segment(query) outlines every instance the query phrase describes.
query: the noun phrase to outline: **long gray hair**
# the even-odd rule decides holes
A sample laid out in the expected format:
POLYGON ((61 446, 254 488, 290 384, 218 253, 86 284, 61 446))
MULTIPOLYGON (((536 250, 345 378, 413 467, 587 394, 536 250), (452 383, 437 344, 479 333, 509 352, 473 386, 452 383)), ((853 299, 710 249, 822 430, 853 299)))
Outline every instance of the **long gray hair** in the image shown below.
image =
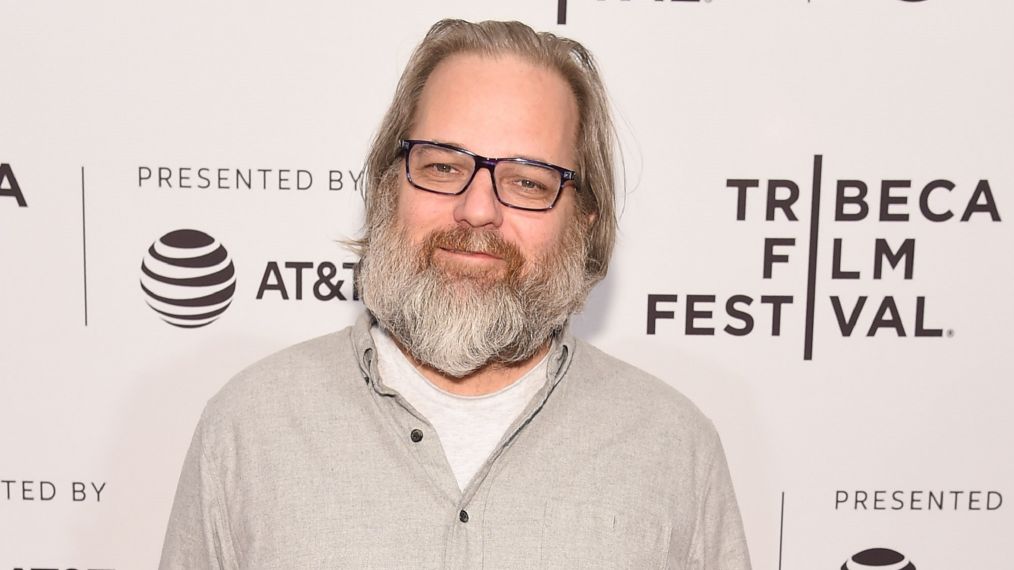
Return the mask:
POLYGON ((474 53, 493 57, 504 54, 516 55, 534 64, 556 70, 569 84, 575 96, 579 111, 577 162, 579 211, 585 215, 594 214, 594 219, 585 237, 588 253, 585 263, 585 279, 590 286, 606 276, 616 234, 615 187, 613 164, 615 134, 605 90, 592 55, 578 42, 549 33, 535 31, 520 22, 485 21, 477 23, 447 19, 434 24, 412 55, 399 82, 392 102, 373 142, 365 167, 366 222, 364 236, 350 244, 363 256, 368 255, 371 235, 395 210, 397 185, 383 182, 390 170, 398 164, 400 153, 398 141, 406 137, 413 125, 423 87, 436 66, 450 56, 462 53, 474 53))

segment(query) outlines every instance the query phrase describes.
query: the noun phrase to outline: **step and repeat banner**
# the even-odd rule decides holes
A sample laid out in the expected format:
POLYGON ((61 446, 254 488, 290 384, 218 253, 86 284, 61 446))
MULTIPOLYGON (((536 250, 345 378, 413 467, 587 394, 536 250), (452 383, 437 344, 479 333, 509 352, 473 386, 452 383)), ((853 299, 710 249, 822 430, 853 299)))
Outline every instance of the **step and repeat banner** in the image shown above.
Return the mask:
POLYGON ((756 569, 1014 569, 1014 326, 1014 65, 1014 5, 996 0, 549 0, 243 3, 1 2, 0 113, 0 570, 39 568, 128 570, 155 567, 184 454, 203 404, 237 371, 274 350, 351 324, 363 310, 352 284, 356 257, 341 244, 361 230, 364 155, 410 51, 438 18, 514 19, 585 42, 599 59, 615 110, 623 158, 619 240, 611 272, 572 324, 581 336, 669 382, 694 400, 716 424, 724 440, 756 569), (159 283, 172 257, 205 259, 186 269, 203 287, 159 283), (189 299, 183 311, 163 299, 189 299))

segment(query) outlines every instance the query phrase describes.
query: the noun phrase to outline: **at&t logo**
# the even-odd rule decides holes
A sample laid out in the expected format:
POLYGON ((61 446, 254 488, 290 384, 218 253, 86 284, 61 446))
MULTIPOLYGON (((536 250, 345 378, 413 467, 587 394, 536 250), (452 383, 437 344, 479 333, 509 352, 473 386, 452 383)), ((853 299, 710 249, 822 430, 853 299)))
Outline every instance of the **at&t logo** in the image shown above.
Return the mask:
POLYGON ((226 249, 212 236, 194 229, 181 229, 165 234, 151 245, 142 262, 140 283, 148 304, 166 323, 183 328, 195 328, 202 327, 216 320, 230 306, 236 287, 235 269, 226 249))
POLYGON ((896 551, 886 548, 873 548, 862 551, 856 554, 851 557, 841 566, 841 570, 917 570, 915 566, 902 554, 896 551))

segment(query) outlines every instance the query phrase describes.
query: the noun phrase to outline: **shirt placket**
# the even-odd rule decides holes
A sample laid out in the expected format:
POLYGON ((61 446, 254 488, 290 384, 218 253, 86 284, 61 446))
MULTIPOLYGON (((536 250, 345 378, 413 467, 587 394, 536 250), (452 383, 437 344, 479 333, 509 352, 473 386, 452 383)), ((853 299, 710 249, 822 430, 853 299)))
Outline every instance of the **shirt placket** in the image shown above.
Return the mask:
POLYGON ((375 396, 389 421, 395 435, 422 472, 418 474, 436 495, 442 512, 440 519, 446 521, 446 541, 443 568, 477 568, 481 561, 481 521, 469 508, 470 497, 466 498, 459 488, 435 430, 427 419, 412 406, 396 391, 386 387, 380 378, 373 353, 365 357, 370 381, 375 396))
POLYGON ((506 431, 504 436, 464 490, 460 490, 435 430, 427 419, 407 402, 398 392, 384 386, 377 369, 375 348, 367 349, 363 357, 368 376, 367 380, 391 424, 395 436, 407 446, 408 452, 422 469, 434 492, 438 495, 446 513, 447 527, 444 562, 444 569, 473 569, 482 567, 483 542, 483 506, 486 494, 484 484, 490 472, 523 429, 538 415, 564 373, 569 362, 570 347, 564 344, 547 369, 547 381, 545 386, 506 431))

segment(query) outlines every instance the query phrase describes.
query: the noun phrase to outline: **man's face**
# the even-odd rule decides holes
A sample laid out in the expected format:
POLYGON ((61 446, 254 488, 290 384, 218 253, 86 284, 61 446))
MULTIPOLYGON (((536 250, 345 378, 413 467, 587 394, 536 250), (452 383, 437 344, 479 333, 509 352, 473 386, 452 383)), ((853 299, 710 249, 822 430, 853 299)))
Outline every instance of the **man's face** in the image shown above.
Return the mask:
MULTIPOLYGON (((574 169, 578 118, 577 104, 569 86, 557 73, 509 55, 493 58, 460 53, 445 60, 432 72, 423 90, 409 138, 449 143, 488 157, 523 157, 574 169)), ((576 202, 573 188, 565 188, 553 210, 536 212, 513 209, 499 203, 494 193, 490 170, 480 169, 465 192, 457 196, 433 194, 414 188, 401 172, 395 221, 412 245, 418 249, 436 232, 457 229, 462 236, 467 231, 494 233, 516 247, 522 270, 557 247, 575 214, 576 202)), ((428 261, 447 275, 501 280, 512 269, 510 257, 494 251, 480 253, 438 242, 428 261)))
MULTIPOLYGON (((590 285, 585 272, 588 249, 585 237, 591 220, 578 217, 574 189, 565 187, 553 210, 527 211, 502 206, 495 197, 489 170, 480 170, 462 195, 440 195, 416 189, 407 180, 401 163, 381 181, 381 191, 391 187, 397 200, 394 213, 371 230, 369 250, 358 267, 361 298, 380 323, 418 360, 450 376, 463 378, 489 364, 519 363, 535 355, 583 302, 590 285)), ((574 169, 578 111, 572 94, 560 76, 512 57, 493 59, 461 54, 447 59, 435 69, 425 87, 410 138, 453 144, 493 158, 523 157, 574 169)))

